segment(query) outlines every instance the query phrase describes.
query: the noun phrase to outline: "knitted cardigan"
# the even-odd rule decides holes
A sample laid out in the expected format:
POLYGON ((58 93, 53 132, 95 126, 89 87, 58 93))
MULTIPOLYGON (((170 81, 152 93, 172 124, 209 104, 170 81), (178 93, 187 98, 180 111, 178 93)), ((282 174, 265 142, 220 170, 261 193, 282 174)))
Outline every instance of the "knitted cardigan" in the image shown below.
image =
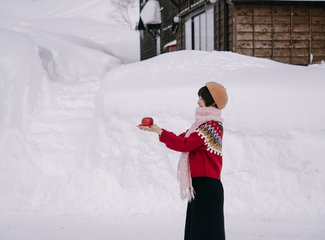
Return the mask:
MULTIPOLYGON (((222 146, 223 130, 221 114, 220 112, 220 117, 216 117, 220 121, 213 120, 205 121, 199 124, 193 124, 189 130, 177 136, 172 132, 163 129, 159 139, 162 142, 169 148, 176 151, 183 152, 182 157, 187 156, 183 153, 188 153, 188 158, 190 177, 207 177, 220 179, 220 177, 222 166, 222 146), (196 127, 192 129, 194 125, 196 127)), ((185 183, 185 190, 182 183, 180 180, 181 188, 181 198, 184 199, 190 200, 194 198, 194 190, 192 187, 191 178, 188 183, 185 183)), ((219 111, 218 109, 208 111, 219 111)))

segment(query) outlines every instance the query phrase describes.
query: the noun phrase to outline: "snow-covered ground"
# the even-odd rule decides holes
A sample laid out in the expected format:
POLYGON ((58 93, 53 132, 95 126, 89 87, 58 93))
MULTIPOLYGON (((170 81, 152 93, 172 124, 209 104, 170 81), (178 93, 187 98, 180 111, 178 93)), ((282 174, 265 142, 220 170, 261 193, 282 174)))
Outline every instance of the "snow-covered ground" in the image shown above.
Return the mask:
MULTIPOLYGON (((230 96, 229 105, 224 111, 225 122, 224 157, 225 158, 223 176, 225 184, 229 183, 227 194, 232 207, 228 209, 231 213, 258 212, 265 211, 270 213, 274 211, 299 213, 304 212, 323 213, 324 181, 322 158, 324 139, 324 111, 318 106, 324 99, 323 90, 325 85, 323 65, 318 66, 302 67, 283 64, 263 59, 254 58, 226 52, 199 52, 183 51, 163 55, 150 60, 121 67, 110 72, 103 83, 97 100, 99 108, 98 116, 103 119, 102 126, 106 131, 101 149, 103 158, 108 159, 112 156, 124 159, 132 176, 134 167, 142 168, 148 164, 161 165, 161 159, 173 165, 179 154, 164 150, 164 146, 156 142, 156 136, 146 135, 136 132, 135 126, 143 116, 152 116, 158 125, 177 132, 184 130, 192 123, 197 99, 197 91, 206 81, 215 80, 223 83, 227 88, 230 96), (121 143, 117 140, 122 136, 121 143), (138 161, 125 160, 130 158, 138 161), (117 135, 112 135, 118 129, 117 135), (115 148, 108 148, 114 144, 115 148)), ((150 169, 148 174, 167 189, 170 181, 159 181, 162 173, 165 180, 169 175, 169 168, 159 167, 159 173, 150 169)), ((113 164, 110 160, 104 160, 103 164, 113 164)))
MULTIPOLYGON (((16 240, 20 239, 29 240, 81 240, 142 240, 150 240, 183 239, 184 220, 185 216, 182 214, 174 214, 170 215, 156 215, 152 214, 140 215, 130 215, 111 218, 113 217, 69 216, 53 216, 41 217, 37 216, 16 218, 0 222, 1 239, 10 240, 16 240)), ((290 216, 270 218, 254 218, 250 216, 231 216, 227 215, 226 227, 227 239, 238 240, 318 240, 324 239, 324 218, 315 216, 290 216)))
POLYGON ((197 91, 205 82, 213 80, 223 83, 229 91, 229 104, 223 112, 225 120, 224 125, 225 130, 223 150, 224 156, 224 167, 222 177, 225 188, 225 207, 227 230, 230 239, 322 239, 325 235, 324 219, 325 181, 323 157, 325 140, 324 130, 325 112, 320 105, 324 101, 325 77, 324 64, 305 67, 283 64, 264 59, 254 58, 226 52, 204 52, 182 51, 167 54, 145 61, 128 65, 112 70, 105 78, 97 97, 97 113, 100 132, 99 149, 101 166, 111 172, 111 176, 121 177, 120 171, 124 174, 121 182, 125 182, 125 191, 130 191, 141 186, 129 201, 134 205, 141 206, 145 203, 148 209, 154 208, 158 205, 165 211, 185 209, 179 204, 175 170, 179 154, 168 150, 159 142, 155 134, 139 132, 135 127, 144 115, 153 117, 158 125, 179 134, 192 124, 197 100, 197 91), (153 188, 158 192, 175 193, 169 197, 166 193, 162 196, 151 192, 146 192, 146 198, 141 198, 141 193, 153 188), (137 204, 137 198, 142 199, 137 204))
MULTIPOLYGON (((117 240, 182 239, 186 204, 180 200, 176 178, 176 168, 179 154, 166 149, 158 140, 156 135, 139 131, 136 126, 144 116, 151 116, 159 126, 180 133, 193 123, 198 89, 208 81, 219 81, 227 87, 230 102, 223 113, 225 120, 223 180, 225 191, 226 238, 239 240, 280 239, 322 240, 325 236, 325 165, 323 161, 325 141, 325 113, 321 105, 325 99, 325 64, 304 67, 289 65, 227 52, 206 52, 184 51, 166 54, 139 63, 139 35, 110 16, 114 9, 108 0, 85 1, 81 0, 63 1, 8 0, 0 3, 0 225, 0 240, 77 239, 108 239, 117 240)), ((132 19, 137 20, 137 9, 133 6, 132 19)))

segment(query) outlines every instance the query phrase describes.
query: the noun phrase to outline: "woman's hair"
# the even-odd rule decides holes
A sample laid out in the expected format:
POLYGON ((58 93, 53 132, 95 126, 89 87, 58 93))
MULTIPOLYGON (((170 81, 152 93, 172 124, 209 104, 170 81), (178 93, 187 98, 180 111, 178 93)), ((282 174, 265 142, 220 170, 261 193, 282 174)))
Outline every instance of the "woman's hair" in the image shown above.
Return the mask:
POLYGON ((216 106, 214 107, 218 108, 216 102, 215 104, 214 100, 211 95, 207 87, 205 86, 200 89, 199 88, 198 95, 200 98, 201 96, 204 101, 206 106, 207 107, 212 106, 216 106))

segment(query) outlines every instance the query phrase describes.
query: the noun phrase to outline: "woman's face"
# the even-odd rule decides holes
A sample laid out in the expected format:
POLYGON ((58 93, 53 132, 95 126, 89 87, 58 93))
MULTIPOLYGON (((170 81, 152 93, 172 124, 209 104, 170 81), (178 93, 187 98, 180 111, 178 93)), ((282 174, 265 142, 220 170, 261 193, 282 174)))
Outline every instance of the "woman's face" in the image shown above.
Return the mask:
POLYGON ((205 104, 205 102, 202 97, 199 97, 199 99, 197 103, 199 106, 200 107, 206 107, 205 104))

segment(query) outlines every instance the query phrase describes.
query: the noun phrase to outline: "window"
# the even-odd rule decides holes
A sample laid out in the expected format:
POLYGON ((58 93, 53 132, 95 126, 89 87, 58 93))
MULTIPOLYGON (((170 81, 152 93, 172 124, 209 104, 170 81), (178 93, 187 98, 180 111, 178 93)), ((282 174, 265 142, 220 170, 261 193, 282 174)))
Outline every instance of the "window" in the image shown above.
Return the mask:
POLYGON ((206 11, 206 25, 207 33, 206 31, 207 37, 207 50, 209 51, 213 51, 214 49, 214 10, 215 9, 211 8, 206 11))
POLYGON ((185 49, 189 50, 193 49, 192 46, 192 19, 190 18, 185 21, 185 49))
POLYGON ((213 8, 210 8, 205 11, 197 15, 190 18, 185 21, 185 49, 189 49, 206 51, 210 51, 214 50, 214 14, 213 8))

